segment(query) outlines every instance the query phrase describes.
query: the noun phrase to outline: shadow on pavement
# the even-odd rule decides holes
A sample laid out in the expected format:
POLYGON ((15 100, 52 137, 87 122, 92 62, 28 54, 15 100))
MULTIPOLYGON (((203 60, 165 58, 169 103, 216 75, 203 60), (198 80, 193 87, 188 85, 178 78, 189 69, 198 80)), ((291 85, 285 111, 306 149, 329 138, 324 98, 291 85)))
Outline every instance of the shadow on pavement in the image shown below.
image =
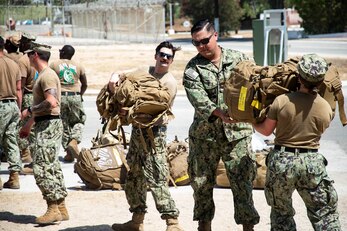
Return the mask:
POLYGON ((0 220, 2 220, 14 223, 23 224, 35 224, 35 218, 37 217, 30 215, 22 215, 14 214, 10 212, 0 212, 0 220))
POLYGON ((87 226, 84 226, 68 228, 64 229, 59 229, 59 231, 103 231, 112 230, 112 228, 108 225, 104 224, 106 225, 87 226))

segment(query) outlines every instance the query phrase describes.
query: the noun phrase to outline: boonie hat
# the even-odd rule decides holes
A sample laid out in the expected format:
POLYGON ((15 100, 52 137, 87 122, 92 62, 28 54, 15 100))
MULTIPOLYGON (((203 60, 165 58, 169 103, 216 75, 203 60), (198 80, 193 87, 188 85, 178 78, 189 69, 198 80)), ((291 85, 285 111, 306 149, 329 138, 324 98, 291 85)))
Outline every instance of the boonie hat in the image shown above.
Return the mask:
POLYGON ((325 59, 315 54, 305 54, 307 55, 303 55, 301 59, 298 63, 298 70, 301 77, 305 80, 309 82, 314 83, 320 82, 325 79, 324 78, 329 66, 325 59))
POLYGON ((41 54, 48 53, 50 53, 51 46, 43 44, 35 43, 36 42, 31 42, 30 44, 30 48, 24 52, 27 53, 34 51, 41 54))

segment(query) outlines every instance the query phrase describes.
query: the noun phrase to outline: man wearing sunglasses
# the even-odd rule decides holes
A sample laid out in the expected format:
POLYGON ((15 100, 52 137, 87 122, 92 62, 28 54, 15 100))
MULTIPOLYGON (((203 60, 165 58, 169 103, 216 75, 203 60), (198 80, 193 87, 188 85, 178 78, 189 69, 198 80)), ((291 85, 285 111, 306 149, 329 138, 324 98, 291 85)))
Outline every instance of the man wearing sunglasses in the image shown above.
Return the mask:
POLYGON ((259 223, 259 216, 254 206, 252 191, 252 183, 256 173, 256 167, 255 156, 251 148, 252 128, 250 124, 233 122, 227 113, 227 108, 223 98, 223 89, 225 81, 229 78, 231 72, 237 63, 248 58, 244 54, 238 51, 222 48, 217 44, 218 34, 215 30, 213 23, 208 20, 200 20, 191 28, 192 43, 199 53, 189 61, 185 69, 183 81, 187 96, 195 111, 194 120, 189 130, 189 142, 188 171, 194 194, 195 203, 193 220, 198 220, 198 231, 210 231, 215 209, 213 198, 213 189, 215 185, 216 171, 220 158, 224 162, 234 199, 234 217, 237 224, 242 224, 245 231, 252 230, 255 224, 259 223))
MULTIPOLYGON (((144 226, 143 222, 147 208, 146 201, 147 189, 151 190, 157 209, 161 215, 161 219, 166 220, 167 227, 166 231, 183 231, 179 224, 178 220, 179 212, 170 193, 167 181, 168 171, 166 153, 166 139, 168 119, 164 116, 161 121, 151 128, 151 132, 146 128, 141 128, 133 125, 131 135, 129 149, 127 155, 127 162, 130 169, 127 175, 125 191, 130 210, 133 214, 131 220, 123 224, 114 223, 111 228, 116 231, 144 231, 144 226)), ((147 72, 159 80, 162 85, 167 88, 171 97, 169 102, 171 108, 177 91, 177 83, 173 75, 169 72, 169 68, 172 63, 176 51, 180 49, 175 47, 168 41, 164 41, 156 47, 154 57, 156 65, 142 70, 147 72)), ((108 86, 116 84, 112 83, 108 86)))
POLYGON ((45 225, 69 219, 69 215, 65 205, 65 199, 67 192, 64 181, 64 177, 58 157, 63 131, 63 126, 60 115, 61 88, 59 79, 57 75, 48 65, 48 61, 50 57, 50 46, 31 42, 31 47, 26 52, 29 58, 31 65, 38 71, 39 75, 33 86, 33 102, 32 106, 22 112, 23 119, 31 114, 33 115, 21 129, 19 134, 21 138, 28 137, 32 127, 34 126, 35 139, 33 161, 33 171, 35 180, 47 204, 47 212, 43 215, 34 219, 37 224, 45 225))

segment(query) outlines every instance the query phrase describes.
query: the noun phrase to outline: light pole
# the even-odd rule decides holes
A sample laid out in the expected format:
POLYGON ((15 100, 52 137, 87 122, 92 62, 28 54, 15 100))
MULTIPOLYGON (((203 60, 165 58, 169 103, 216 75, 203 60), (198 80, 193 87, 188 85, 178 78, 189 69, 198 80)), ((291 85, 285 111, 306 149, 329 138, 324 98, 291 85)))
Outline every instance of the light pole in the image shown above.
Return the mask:
POLYGON ((214 22, 215 28, 218 34, 219 32, 219 4, 218 0, 214 0, 214 17, 215 15, 214 22))

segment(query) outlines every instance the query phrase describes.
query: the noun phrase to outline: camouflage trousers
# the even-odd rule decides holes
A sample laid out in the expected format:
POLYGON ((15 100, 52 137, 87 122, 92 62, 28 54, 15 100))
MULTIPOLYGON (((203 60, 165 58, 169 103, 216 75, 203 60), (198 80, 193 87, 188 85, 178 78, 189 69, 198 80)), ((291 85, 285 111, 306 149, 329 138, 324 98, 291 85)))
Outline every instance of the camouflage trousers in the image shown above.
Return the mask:
POLYGON ((17 171, 17 172, 21 171, 21 167, 22 163, 21 160, 17 141, 18 131, 18 123, 20 119, 20 112, 16 101, 7 102, 1 101, 0 102, 0 144, 2 147, 3 154, 7 155, 7 161, 9 165, 8 169, 11 171, 17 171))
POLYGON ((144 129, 133 128, 131 136, 129 150, 127 154, 127 160, 130 170, 128 173, 125 187, 125 191, 128 202, 130 206, 130 212, 134 213, 145 213, 147 210, 146 200, 147 196, 147 188, 149 188, 155 201, 156 207, 160 214, 162 219, 175 218, 179 216, 179 211, 176 207, 175 203, 170 193, 167 179, 169 174, 166 153, 166 126, 153 127, 154 140, 144 129))
POLYGON ((225 136, 219 138, 217 142, 198 139, 191 136, 189 140, 188 173, 190 178, 191 185, 194 191, 193 197, 195 202, 193 220, 210 221, 214 218, 215 210, 215 206, 213 198, 213 189, 216 183, 216 172, 219 161, 222 159, 226 169, 227 176, 230 182, 231 188, 233 194, 234 208, 234 218, 237 224, 257 224, 260 218, 254 206, 252 191, 253 188, 252 183, 256 174, 256 168, 255 155, 252 151, 251 146, 251 137, 247 137, 230 143, 225 136))
MULTIPOLYGON (((33 128, 28 137, 23 139, 18 137, 18 142, 19 150, 22 150, 26 148, 29 148, 31 152, 33 151, 33 147, 35 135, 34 136, 33 128)), ((22 111, 32 105, 33 99, 33 94, 25 94, 23 95, 22 106, 22 111)), ((27 121, 32 117, 30 115, 23 120, 20 120, 19 123, 19 128, 20 128, 25 125, 27 121)))
POLYGON ((86 115, 84 111, 83 106, 81 95, 76 95, 66 96, 62 95, 61 100, 61 116, 64 130, 62 140, 62 145, 65 150, 72 139, 76 139, 78 143, 81 143, 83 130, 86 119, 86 115))
POLYGON ((273 150, 268 154, 267 161, 267 172, 265 190, 265 194, 267 202, 271 207, 271 230, 275 231, 279 230, 292 231, 296 230, 296 225, 294 219, 295 211, 292 205, 292 195, 295 189, 296 189, 303 200, 307 208, 307 213, 314 230, 325 230, 334 231, 341 230, 337 208, 338 197, 333 185, 333 181, 328 176, 326 170, 327 161, 322 154, 315 152, 300 153, 286 152, 283 150, 273 150))
POLYGON ((34 131, 35 135, 35 143, 33 157, 33 171, 37 186, 39 187, 45 200, 54 201, 67 197, 67 191, 65 186, 63 173, 58 158, 60 147, 63 130, 63 126, 60 119, 53 119, 51 120, 46 120, 35 123, 34 131))

